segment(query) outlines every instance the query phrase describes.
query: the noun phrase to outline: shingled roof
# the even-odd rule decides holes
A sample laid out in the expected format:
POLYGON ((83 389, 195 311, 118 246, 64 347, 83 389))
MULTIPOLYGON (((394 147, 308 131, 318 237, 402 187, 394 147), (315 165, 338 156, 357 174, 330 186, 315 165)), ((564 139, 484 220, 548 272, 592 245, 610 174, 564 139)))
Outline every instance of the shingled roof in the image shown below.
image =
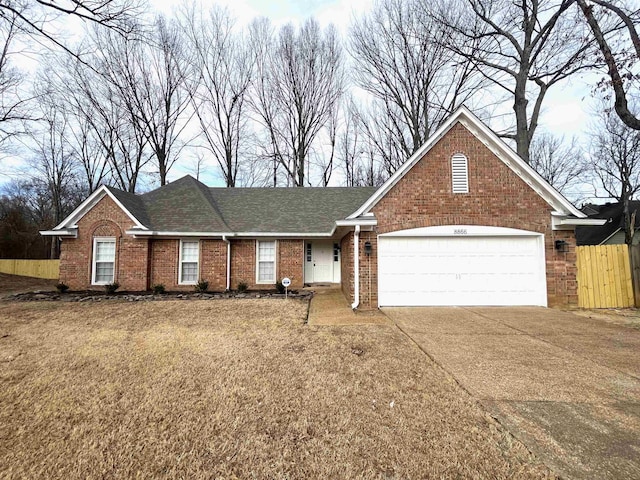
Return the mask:
MULTIPOLYGON (((578 246, 587 245, 599 245, 620 230, 624 231, 625 225, 624 226, 623 203, 609 203, 602 205, 589 205, 589 209, 597 212, 589 215, 589 218, 607 219, 607 222, 601 226, 580 226, 576 228, 576 242, 578 246)), ((631 201, 629 205, 630 213, 636 212, 636 216, 640 211, 640 201, 631 201)), ((640 219, 636 219, 636 226, 639 225, 640 219)))
POLYGON ((185 177, 143 195, 135 195, 112 188, 108 189, 137 220, 150 230, 165 232, 261 233, 310 234, 318 233, 322 234, 331 233, 337 220, 343 219, 355 211, 377 190, 373 187, 279 188, 210 188, 190 176, 185 177))

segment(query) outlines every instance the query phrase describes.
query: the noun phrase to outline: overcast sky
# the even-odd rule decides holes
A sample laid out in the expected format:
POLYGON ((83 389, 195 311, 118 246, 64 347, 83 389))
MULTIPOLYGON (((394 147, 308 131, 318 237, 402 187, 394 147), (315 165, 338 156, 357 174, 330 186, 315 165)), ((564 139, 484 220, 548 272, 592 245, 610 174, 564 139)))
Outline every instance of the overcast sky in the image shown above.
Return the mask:
MULTIPOLYGON (((343 39, 346 39, 350 24, 354 18, 366 13, 372 8, 373 0, 223 0, 210 1, 203 0, 202 4, 204 8, 215 3, 226 6, 236 18, 239 27, 247 26, 254 18, 262 16, 268 17, 276 27, 289 23, 300 24, 310 17, 314 16, 323 27, 333 23, 341 33, 343 39)), ((585 134, 589 126, 589 117, 592 110, 590 85, 595 83, 592 77, 589 83, 577 76, 572 79, 556 85, 549 90, 544 103, 539 133, 545 130, 564 137, 567 144, 573 136, 577 136, 581 144, 586 147, 589 142, 585 134)), ((511 101, 506 101, 495 113, 505 115, 502 119, 498 117, 489 119, 489 126, 497 130, 503 130, 507 122, 513 126, 514 120, 511 101)), ((169 17, 173 16, 176 9, 183 5, 185 0, 149 0, 152 7, 169 17)), ((188 173, 193 173, 193 162, 186 161, 175 165, 170 175, 172 180, 188 173)), ((68 32, 76 32, 80 29, 76 18, 64 17, 63 21, 68 32)), ((203 181, 216 186, 221 181, 214 169, 208 170, 203 181)), ((23 57, 21 67, 33 72, 38 67, 34 57, 23 57)), ((10 159, 4 158, 1 170, 18 170, 10 163, 19 162, 18 158, 10 159)))
MULTIPOLYGON (((277 27, 290 22, 300 24, 313 15, 323 27, 333 23, 345 38, 352 18, 370 10, 374 0, 216 0, 215 3, 226 6, 236 17, 240 25, 246 25, 257 16, 267 16, 277 27)), ((569 138, 573 136, 583 137, 589 125, 588 119, 591 107, 591 90, 586 81, 577 76, 570 80, 559 84, 551 88, 545 99, 541 125, 544 129, 569 138)), ((151 4, 159 11, 171 16, 174 9, 185 2, 180 0, 150 0, 151 4)), ((511 105, 506 103, 501 111, 508 115, 512 114, 511 105)), ((498 130, 501 125, 490 125, 498 130)), ((581 138, 583 144, 587 139, 581 138)), ((593 86, 593 78, 590 83, 593 86)))

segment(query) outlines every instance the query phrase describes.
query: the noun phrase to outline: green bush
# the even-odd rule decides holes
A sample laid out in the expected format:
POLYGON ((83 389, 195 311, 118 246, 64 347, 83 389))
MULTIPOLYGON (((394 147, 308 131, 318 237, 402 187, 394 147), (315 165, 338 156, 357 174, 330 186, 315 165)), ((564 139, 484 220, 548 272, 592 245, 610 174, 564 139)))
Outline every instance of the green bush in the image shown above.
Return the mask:
POLYGON ((119 283, 115 282, 107 284, 104 287, 107 294, 114 294, 119 287, 120 287, 119 283))
POLYGON ((248 289, 248 285, 246 282, 242 281, 240 281, 237 286, 237 290, 242 293, 246 292, 248 289))
POLYGON ((62 282, 61 282, 56 285, 57 290, 61 293, 65 293, 69 288, 69 286, 62 282))
POLYGON ((279 281, 277 281, 275 285, 277 290, 279 294, 281 294, 285 293, 285 286, 279 281))
POLYGON ((209 282, 204 280, 201 280, 196 283, 195 287, 195 291, 199 293, 203 293, 207 291, 209 286, 209 282))
POLYGON ((154 295, 161 295, 165 293, 166 292, 165 287, 163 284, 156 284, 152 286, 152 288, 154 295))

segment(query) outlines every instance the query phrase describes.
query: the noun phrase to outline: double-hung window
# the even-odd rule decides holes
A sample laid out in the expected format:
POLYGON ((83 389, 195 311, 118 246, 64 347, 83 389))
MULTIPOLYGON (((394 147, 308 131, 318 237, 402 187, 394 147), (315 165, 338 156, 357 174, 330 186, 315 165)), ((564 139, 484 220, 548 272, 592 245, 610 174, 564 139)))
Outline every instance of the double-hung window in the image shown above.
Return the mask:
POLYGON ((268 283, 273 284, 276 280, 276 270, 275 266, 276 250, 276 241, 257 241, 257 283, 261 283, 263 284, 268 283))
POLYGON ((199 240, 180 240, 180 247, 179 278, 179 284, 195 284, 198 282, 199 264, 199 240))
POLYGON ((95 237, 93 247, 92 284, 97 285, 106 285, 114 282, 115 263, 116 241, 115 237, 95 237))

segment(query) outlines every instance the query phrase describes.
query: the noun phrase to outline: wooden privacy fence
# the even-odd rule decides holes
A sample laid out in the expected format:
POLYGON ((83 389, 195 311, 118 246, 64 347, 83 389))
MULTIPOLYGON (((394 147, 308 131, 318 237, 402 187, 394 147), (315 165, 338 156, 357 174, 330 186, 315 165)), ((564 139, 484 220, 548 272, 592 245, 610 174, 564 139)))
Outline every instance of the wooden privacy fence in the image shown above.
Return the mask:
POLYGON ((629 252, 628 245, 617 245, 580 246, 576 248, 577 260, 578 300, 579 306, 583 308, 618 308, 633 307, 635 303, 629 252))
POLYGON ((0 273, 33 277, 48 279, 59 279, 59 270, 60 260, 34 260, 12 259, 0 259, 0 273))

